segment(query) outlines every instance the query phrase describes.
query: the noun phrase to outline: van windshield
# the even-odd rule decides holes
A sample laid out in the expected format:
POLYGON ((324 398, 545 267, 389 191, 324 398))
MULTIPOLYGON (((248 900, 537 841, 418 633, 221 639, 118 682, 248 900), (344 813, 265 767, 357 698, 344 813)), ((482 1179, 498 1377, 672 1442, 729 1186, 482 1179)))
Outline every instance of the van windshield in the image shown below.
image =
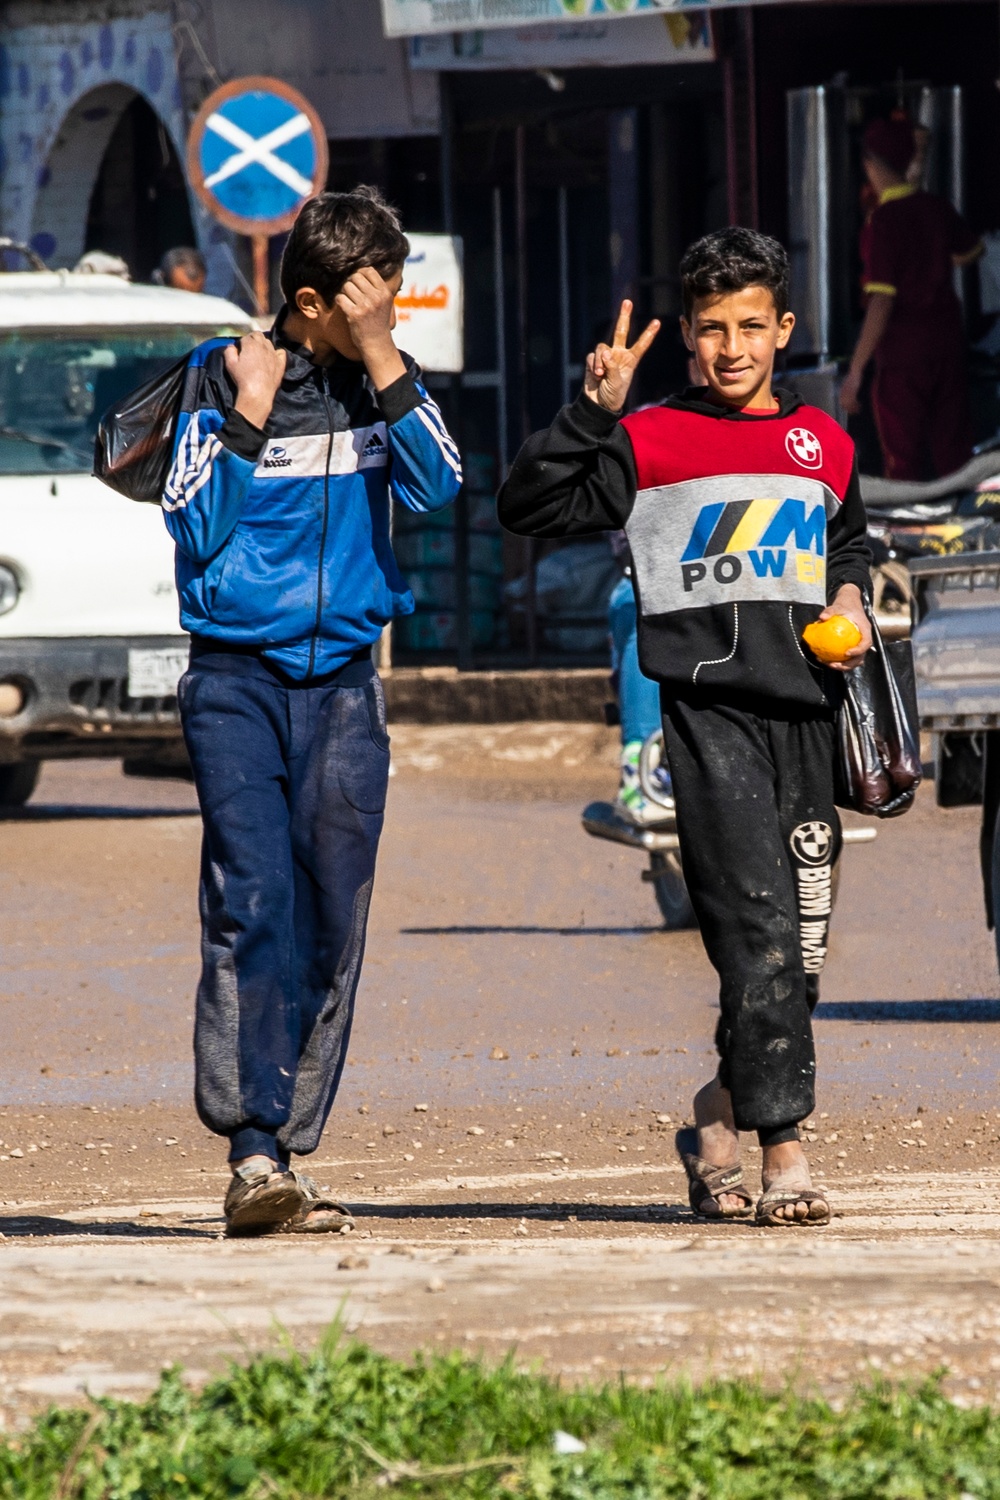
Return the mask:
POLYGON ((33 330, 0 332, 0 475, 75 472, 91 472, 94 441, 100 417, 115 401, 166 368, 206 339, 236 330, 188 327, 157 329, 33 330))

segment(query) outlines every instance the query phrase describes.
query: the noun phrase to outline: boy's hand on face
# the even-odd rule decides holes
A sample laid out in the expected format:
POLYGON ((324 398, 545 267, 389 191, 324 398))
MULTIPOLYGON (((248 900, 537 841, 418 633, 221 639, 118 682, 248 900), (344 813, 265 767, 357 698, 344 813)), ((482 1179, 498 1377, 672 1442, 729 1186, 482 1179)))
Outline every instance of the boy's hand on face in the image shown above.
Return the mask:
POLYGON ((361 354, 374 344, 391 342, 392 317, 394 298, 385 281, 372 267, 365 266, 349 278, 335 298, 335 304, 344 312, 353 340, 361 354))
POLYGON ((871 625, 865 610, 860 590, 853 584, 844 584, 818 618, 821 622, 839 614, 851 620, 861 634, 861 641, 847 653, 844 662, 830 665, 833 671, 848 672, 859 665, 872 644, 871 625))
POLYGON ((263 429, 269 417, 275 397, 284 375, 286 363, 286 351, 276 348, 261 332, 253 332, 225 349, 223 356, 225 367, 237 387, 236 410, 257 428, 263 429))
POLYGON ((348 279, 334 300, 335 306, 343 313, 352 340, 360 355, 377 390, 381 390, 405 373, 405 367, 391 336, 395 321, 395 291, 371 266, 364 266, 348 279))
POLYGON ((631 301, 626 300, 622 302, 611 346, 602 343, 587 357, 584 381, 584 392, 594 402, 609 411, 619 412, 623 409, 636 368, 651 345, 660 327, 660 320, 652 320, 631 348, 627 347, 632 307, 631 301))

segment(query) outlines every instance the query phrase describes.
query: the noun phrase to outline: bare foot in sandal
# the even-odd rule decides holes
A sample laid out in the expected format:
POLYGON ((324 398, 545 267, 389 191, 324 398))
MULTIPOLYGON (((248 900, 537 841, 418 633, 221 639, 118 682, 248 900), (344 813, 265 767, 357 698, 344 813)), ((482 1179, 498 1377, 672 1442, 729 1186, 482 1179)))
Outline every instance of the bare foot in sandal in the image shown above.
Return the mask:
POLYGON ((828 1223, 830 1215, 829 1205, 823 1191, 813 1188, 808 1163, 800 1141, 790 1141, 763 1148, 762 1183, 764 1192, 757 1206, 757 1224, 785 1225, 828 1223))
MULTIPOLYGON (((697 1135, 697 1156, 715 1168, 737 1167, 740 1158, 738 1133, 734 1121, 730 1094, 715 1077, 694 1096, 694 1110, 697 1135)), ((706 1217, 739 1214, 745 1210, 746 1201, 745 1192, 737 1193, 722 1193, 715 1197, 716 1209, 702 1210, 706 1217)))

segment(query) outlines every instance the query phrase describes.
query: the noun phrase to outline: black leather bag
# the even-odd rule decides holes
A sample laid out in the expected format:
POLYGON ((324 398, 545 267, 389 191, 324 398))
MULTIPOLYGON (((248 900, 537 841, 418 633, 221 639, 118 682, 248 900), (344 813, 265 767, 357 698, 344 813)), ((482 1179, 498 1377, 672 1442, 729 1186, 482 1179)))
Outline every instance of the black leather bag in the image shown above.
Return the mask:
POLYGON ((100 422, 95 442, 93 475, 130 500, 160 504, 171 465, 174 432, 181 407, 189 359, 186 355, 123 398, 105 413, 100 422))
POLYGON ((922 777, 918 714, 912 646, 909 640, 885 643, 869 611, 873 643, 860 666, 842 675, 842 699, 837 715, 836 800, 839 806, 882 818, 899 816, 911 806, 922 777))

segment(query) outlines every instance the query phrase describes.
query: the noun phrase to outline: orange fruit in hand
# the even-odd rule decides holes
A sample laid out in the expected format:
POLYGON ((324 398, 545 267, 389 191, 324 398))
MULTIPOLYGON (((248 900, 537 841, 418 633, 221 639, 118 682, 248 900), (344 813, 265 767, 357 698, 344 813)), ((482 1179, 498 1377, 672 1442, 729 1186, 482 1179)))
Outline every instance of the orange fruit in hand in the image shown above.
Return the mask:
POLYGON ((825 664, 839 664, 845 660, 849 651, 858 645, 862 638, 861 632, 852 620, 842 615, 835 615, 825 620, 813 622, 804 629, 802 639, 817 659, 825 664))

